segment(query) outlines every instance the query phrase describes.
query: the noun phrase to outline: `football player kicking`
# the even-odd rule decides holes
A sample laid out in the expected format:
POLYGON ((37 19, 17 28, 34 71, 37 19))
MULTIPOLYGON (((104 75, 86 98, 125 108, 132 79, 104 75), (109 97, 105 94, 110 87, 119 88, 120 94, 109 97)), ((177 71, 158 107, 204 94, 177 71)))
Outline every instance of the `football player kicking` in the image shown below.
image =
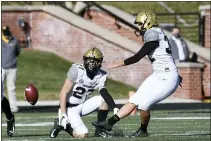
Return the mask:
POLYGON ((121 119, 127 117, 133 110, 136 106, 140 111, 141 125, 139 129, 129 137, 141 137, 148 136, 147 127, 149 123, 150 119, 150 107, 163 100, 169 96, 174 93, 181 81, 181 77, 179 75, 174 61, 171 54, 171 49, 168 43, 168 38, 161 29, 157 27, 156 22, 156 18, 154 14, 145 11, 138 14, 134 23, 138 25, 139 30, 135 31, 136 36, 143 36, 144 42, 143 46, 135 55, 124 60, 113 64, 108 64, 107 67, 108 69, 115 68, 136 63, 146 55, 147 55, 151 61, 153 69, 153 73, 141 84, 137 91, 129 100, 118 112, 118 113, 113 116, 106 121, 98 122, 93 122, 93 125, 97 127, 101 127, 109 131, 112 130, 112 126, 116 123, 121 119))
MULTIPOLYGON (((114 114, 117 113, 118 108, 116 108, 116 104, 111 96, 107 91, 105 84, 106 82, 107 74, 104 70, 100 69, 103 59, 103 55, 101 51, 97 48, 92 48, 85 52, 84 57, 83 55, 84 64, 72 64, 67 74, 67 77, 65 81, 62 89, 60 93, 60 100, 59 119, 55 120, 53 129, 50 132, 50 137, 55 138, 60 131, 64 130, 72 136, 76 138, 84 138, 88 136, 88 130, 82 121, 81 117, 89 114, 99 108, 97 117, 97 121, 103 121, 106 119, 108 112, 108 106, 114 110, 114 114), (91 93, 98 88, 100 95, 88 98, 91 93)), ((101 128, 96 128, 94 136, 99 137, 106 137, 110 135, 101 128)))
POLYGON ((4 90, 2 80, 1 83, 1 90, 2 88, 1 93, 1 105, 2 109, 4 112, 6 116, 7 128, 7 135, 11 137, 12 136, 13 136, 15 129, 15 118, 11 111, 10 104, 9 106, 9 101, 7 99, 4 95, 4 90))

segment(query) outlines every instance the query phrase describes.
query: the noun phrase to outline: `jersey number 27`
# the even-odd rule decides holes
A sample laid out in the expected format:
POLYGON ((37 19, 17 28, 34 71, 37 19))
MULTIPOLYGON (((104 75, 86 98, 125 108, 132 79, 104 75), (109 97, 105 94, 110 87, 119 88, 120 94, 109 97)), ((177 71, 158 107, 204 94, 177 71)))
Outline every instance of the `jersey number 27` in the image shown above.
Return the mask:
MULTIPOLYGON (((82 87, 76 87, 76 90, 78 91, 73 91, 73 96, 79 99, 81 99, 83 94, 86 92, 86 89, 82 87)), ((93 89, 88 89, 87 92, 91 92, 90 93, 94 91, 93 89)))

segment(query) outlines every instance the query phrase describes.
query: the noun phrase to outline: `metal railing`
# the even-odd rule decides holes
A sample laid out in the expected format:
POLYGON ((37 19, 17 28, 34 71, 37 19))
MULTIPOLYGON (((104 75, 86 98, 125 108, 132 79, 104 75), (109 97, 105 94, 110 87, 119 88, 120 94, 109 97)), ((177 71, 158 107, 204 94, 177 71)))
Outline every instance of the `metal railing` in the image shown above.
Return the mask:
MULTIPOLYGON (((173 26, 177 26, 181 28, 181 33, 183 36, 185 38, 193 42, 203 46, 204 44, 204 31, 203 29, 204 21, 201 17, 200 13, 196 12, 191 12, 193 13, 155 13, 157 17, 157 22, 159 26, 169 31, 170 31, 171 27, 173 26)), ((86 2, 89 7, 92 6, 96 6, 96 7, 110 15, 112 17, 113 17, 118 21, 135 30, 137 30, 137 28, 135 25, 128 22, 114 14, 104 8, 100 5, 94 2, 86 2)), ((138 14, 134 14, 135 17, 138 14)))
MULTIPOLYGON (((203 20, 201 17, 200 13, 196 12, 191 12, 193 13, 155 13, 157 16, 157 22, 159 25, 161 27, 169 31, 170 31, 171 27, 173 26, 177 26, 181 28, 181 33, 183 36, 185 38, 193 42, 203 46, 204 44, 204 39, 203 20), (168 25, 172 25, 168 27, 168 25)), ((135 30, 137 30, 137 27, 133 24, 132 24, 121 18, 104 8, 100 5, 94 2, 84 2, 88 4, 87 8, 88 8, 92 6, 96 6, 96 7, 110 15, 110 16, 114 18, 119 22, 120 22, 129 27, 135 30)), ((137 15, 136 13, 135 16, 137 15)))
POLYGON ((180 27, 181 31, 181 33, 183 36, 185 38, 200 45, 203 45, 203 41, 204 33, 202 29, 203 29, 203 21, 201 17, 200 13, 196 12, 192 13, 156 13, 157 17, 157 22, 160 26, 169 30, 168 27, 169 29, 168 25, 176 26, 180 27), (167 23, 166 24, 166 25, 163 24, 167 23))
POLYGON ((90 6, 89 7, 93 6, 97 6, 96 7, 110 15, 112 17, 113 17, 118 21, 135 30, 139 30, 138 29, 135 25, 128 22, 120 17, 116 15, 104 8, 100 5, 94 2, 84 2, 86 3, 90 6))

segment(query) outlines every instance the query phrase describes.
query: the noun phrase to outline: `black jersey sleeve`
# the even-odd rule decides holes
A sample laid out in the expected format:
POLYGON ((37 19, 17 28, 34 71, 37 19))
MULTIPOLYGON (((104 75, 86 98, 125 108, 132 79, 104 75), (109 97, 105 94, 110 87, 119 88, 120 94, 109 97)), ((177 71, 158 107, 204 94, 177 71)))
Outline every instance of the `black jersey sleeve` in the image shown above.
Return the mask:
POLYGON ((113 110, 116 106, 116 105, 112 97, 108 92, 106 88, 102 88, 100 91, 100 94, 103 98, 109 107, 113 110))
POLYGON ((152 41, 144 43, 143 47, 133 56, 128 58, 124 60, 124 64, 127 65, 133 64, 137 62, 142 59, 145 55, 147 55, 153 50, 159 46, 159 41, 152 41))

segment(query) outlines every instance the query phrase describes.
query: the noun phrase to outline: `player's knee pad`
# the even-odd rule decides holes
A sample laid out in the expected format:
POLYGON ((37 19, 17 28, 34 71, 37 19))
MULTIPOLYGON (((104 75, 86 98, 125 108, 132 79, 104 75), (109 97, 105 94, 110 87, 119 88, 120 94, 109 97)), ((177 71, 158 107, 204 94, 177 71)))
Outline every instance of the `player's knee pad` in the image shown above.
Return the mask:
POLYGON ((100 96, 99 94, 98 99, 100 102, 100 106, 99 107, 103 105, 105 102, 105 101, 101 95, 100 96))

